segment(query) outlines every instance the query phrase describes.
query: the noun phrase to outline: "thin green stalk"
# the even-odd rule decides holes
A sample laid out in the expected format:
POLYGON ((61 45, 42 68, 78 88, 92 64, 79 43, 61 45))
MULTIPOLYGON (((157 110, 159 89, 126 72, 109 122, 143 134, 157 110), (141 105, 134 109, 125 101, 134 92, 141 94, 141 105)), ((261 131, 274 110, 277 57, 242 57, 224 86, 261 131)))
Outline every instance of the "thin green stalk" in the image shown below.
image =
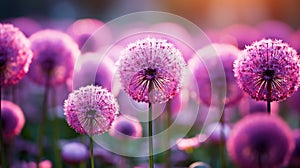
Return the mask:
POLYGON ((153 136, 152 127, 152 103, 149 103, 149 108, 148 119, 149 117, 148 126, 149 142, 149 167, 152 168, 154 167, 153 150, 153 138, 152 134, 153 136))
MULTIPOLYGON (((4 149, 5 146, 3 141, 2 132, 2 115, 0 112, 0 132, 2 133, 0 133, 1 149, 1 164, 3 168, 7 168, 5 156, 4 149)), ((2 88, 0 85, 0 97, 2 100, 2 88)), ((2 108, 1 106, 1 102, 0 105, 0 109, 2 108)))
MULTIPOLYGON (((172 114, 170 101, 168 101, 167 103, 166 122, 166 129, 168 129, 171 125, 172 114)), ((165 166, 166 168, 170 168, 171 166, 170 160, 171 154, 171 150, 169 149, 167 149, 165 153, 165 166)), ((167 131, 167 134, 166 141, 168 148, 170 144, 170 131, 167 131)))
POLYGON ((224 115, 225 111, 223 111, 223 114, 222 112, 220 122, 221 126, 221 129, 220 127, 221 132, 221 136, 220 149, 221 165, 222 168, 226 168, 227 166, 226 160, 225 141, 225 130, 224 132, 225 124, 224 115))
POLYGON ((91 168, 94 168, 94 160, 93 147, 93 141, 92 136, 91 134, 89 138, 90 140, 90 156, 91 164, 91 168))
POLYGON ((38 148, 37 163, 38 168, 39 168, 39 164, 43 155, 43 140, 45 132, 46 123, 47 119, 48 98, 50 86, 49 85, 49 75, 46 79, 45 91, 42 106, 42 119, 41 124, 39 128, 38 143, 38 148))
MULTIPOLYGON (((53 127, 54 131, 53 129, 54 134, 53 135, 54 151, 54 162, 56 167, 58 168, 62 168, 62 164, 60 163, 62 163, 60 155, 60 149, 58 144, 59 136, 59 130, 58 126, 59 124, 56 112, 56 110, 53 111, 54 113, 53 127)), ((57 102, 56 101, 56 91, 54 87, 52 90, 52 108, 54 108, 55 110, 57 102)))
POLYGON ((267 111, 270 115, 271 111, 271 95, 272 89, 271 82, 267 82, 267 100, 268 98, 267 103, 267 111))

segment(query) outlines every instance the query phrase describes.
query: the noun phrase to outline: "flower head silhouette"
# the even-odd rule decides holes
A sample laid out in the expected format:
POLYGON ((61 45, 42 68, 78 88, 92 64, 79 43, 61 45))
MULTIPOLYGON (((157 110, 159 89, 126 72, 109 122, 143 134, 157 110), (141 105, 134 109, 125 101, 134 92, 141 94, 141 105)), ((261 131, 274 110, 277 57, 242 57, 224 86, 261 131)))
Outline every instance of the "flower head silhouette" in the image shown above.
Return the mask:
POLYGON ((73 71, 76 57, 80 55, 80 51, 77 44, 66 34, 62 32, 48 29, 49 30, 42 30, 35 33, 29 38, 32 44, 31 48, 34 54, 32 63, 28 74, 30 78, 34 81, 39 84, 46 85, 47 83, 52 86, 58 85, 66 82, 73 75, 73 71))
POLYGON ((253 98, 257 100, 262 100, 271 102, 283 100, 292 95, 297 89, 300 83, 300 58, 297 54, 296 51, 287 44, 282 42, 281 40, 263 39, 260 41, 255 42, 251 45, 246 47, 246 48, 239 57, 234 63, 234 68, 235 76, 237 79, 238 85, 253 98))
POLYGON ((288 160, 293 150, 295 145, 292 132, 288 125, 284 121, 278 117, 269 115, 265 113, 256 113, 245 117, 238 122, 234 126, 227 142, 227 147, 228 153, 233 162, 243 168, 256 168, 254 167, 263 168, 276 167, 285 164, 288 160))
POLYGON ((69 94, 68 99, 65 100, 64 109, 65 114, 68 125, 72 128, 77 132, 83 134, 94 135, 103 133, 109 130, 113 122, 119 113, 119 106, 116 100, 112 94, 105 89, 100 86, 87 85, 89 86, 81 87, 80 89, 76 90, 69 94))
POLYGON ((20 133, 25 123, 25 118, 23 112, 19 106, 9 101, 5 100, 1 100, 1 111, 2 129, 2 135, 4 140, 9 140, 20 133))
POLYGON ((149 38, 142 39, 128 45, 128 47, 121 52, 121 57, 119 61, 119 68, 118 70, 120 75, 121 81, 125 91, 135 100, 140 102, 153 103, 161 103, 165 102, 174 96, 178 93, 181 86, 182 71, 186 64, 185 63, 181 53, 174 45, 166 40, 153 38, 149 38))
POLYGON ((30 48, 30 42, 21 31, 17 28, 10 24, 4 24, 0 23, 0 85, 13 85, 19 82, 20 79, 28 72, 29 66, 31 62, 32 56, 32 52, 30 48))

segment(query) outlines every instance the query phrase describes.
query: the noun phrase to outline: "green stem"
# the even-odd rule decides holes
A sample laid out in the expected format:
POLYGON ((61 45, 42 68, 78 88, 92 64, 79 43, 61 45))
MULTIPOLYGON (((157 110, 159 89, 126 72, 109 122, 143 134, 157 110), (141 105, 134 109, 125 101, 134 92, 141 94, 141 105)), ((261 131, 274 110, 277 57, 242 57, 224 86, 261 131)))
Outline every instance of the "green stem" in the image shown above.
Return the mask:
POLYGON ((223 111, 223 114, 222 112, 220 122, 221 126, 221 129, 220 127, 221 132, 221 136, 220 149, 221 165, 222 168, 226 168, 227 166, 226 160, 225 141, 225 124, 224 115, 225 111, 223 111))
MULTIPOLYGON (((170 160, 171 154, 171 150, 169 149, 170 141, 170 131, 167 131, 166 144, 167 142, 168 150, 166 150, 165 157, 165 166, 166 168, 170 168, 171 166, 170 160)), ((166 107, 167 105, 166 109, 167 108, 166 122, 167 126, 166 128, 167 130, 170 126, 172 121, 171 122, 172 114, 171 107, 171 103, 172 102, 168 101, 166 107)))
POLYGON ((272 89, 271 82, 267 82, 267 100, 268 98, 267 103, 267 111, 270 115, 271 111, 271 95, 272 89))
POLYGON ((151 92, 153 88, 153 83, 150 79, 149 86, 149 91, 148 89, 149 98, 149 108, 148 119, 149 119, 148 123, 149 145, 149 168, 153 168, 154 167, 153 150, 153 138, 152 121, 152 105, 151 100, 152 102, 151 93, 151 92))
POLYGON ((94 168, 94 160, 93 147, 93 141, 92 136, 91 134, 89 138, 90 140, 90 156, 91 164, 91 168, 94 168))
POLYGON ((45 91, 42 106, 42 119, 41 124, 39 128, 38 143, 38 148, 37 163, 37 167, 39 168, 39 164, 43 155, 43 139, 44 137, 46 124, 47 118, 48 98, 50 86, 49 85, 49 75, 46 79, 45 91))
MULTIPOLYGON (((1 149, 1 164, 3 168, 7 168, 5 156, 4 147, 5 147, 2 135, 2 114, 0 112, 0 131, 1 133, 0 133, 1 149)), ((0 97, 2 101, 2 88, 0 85, 0 97)), ((1 105, 2 105, 0 102, 0 108, 2 111, 1 107, 2 109, 1 105)))
POLYGON ((153 150, 153 138, 152 134, 153 136, 152 127, 152 103, 149 103, 149 108, 148 119, 149 117, 148 126, 149 142, 149 167, 152 168, 154 167, 153 150))
MULTIPOLYGON (((53 136, 54 150, 54 162, 56 167, 58 168, 62 168, 62 164, 60 163, 62 163, 60 155, 60 149, 58 144, 59 136, 59 131, 58 127, 59 123, 58 121, 59 121, 57 117, 56 110, 52 111, 54 112, 53 127, 54 127, 53 133, 54 132, 53 136)), ((52 90, 52 108, 56 109, 56 103, 57 105, 56 98, 56 91, 54 87, 52 90)))

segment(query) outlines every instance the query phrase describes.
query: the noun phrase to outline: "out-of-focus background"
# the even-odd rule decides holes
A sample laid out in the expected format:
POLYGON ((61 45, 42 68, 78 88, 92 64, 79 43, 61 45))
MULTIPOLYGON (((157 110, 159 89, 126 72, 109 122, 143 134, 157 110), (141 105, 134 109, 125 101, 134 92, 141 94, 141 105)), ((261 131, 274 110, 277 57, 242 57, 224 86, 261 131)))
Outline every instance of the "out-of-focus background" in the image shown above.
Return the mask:
POLYGON ((0 20, 17 17, 24 16, 40 20, 46 19, 63 20, 74 20, 79 18, 92 17, 97 18, 103 21, 108 21, 120 16, 137 11, 150 10, 156 10, 168 12, 176 14, 186 18, 203 28, 221 28, 236 23, 244 23, 252 25, 258 24, 265 20, 276 20, 285 22, 293 28, 296 29, 300 27, 300 12, 299 8, 300 4, 300 0, 183 0, 130 0, 50 0, 2 0, 0 7, 0 20))

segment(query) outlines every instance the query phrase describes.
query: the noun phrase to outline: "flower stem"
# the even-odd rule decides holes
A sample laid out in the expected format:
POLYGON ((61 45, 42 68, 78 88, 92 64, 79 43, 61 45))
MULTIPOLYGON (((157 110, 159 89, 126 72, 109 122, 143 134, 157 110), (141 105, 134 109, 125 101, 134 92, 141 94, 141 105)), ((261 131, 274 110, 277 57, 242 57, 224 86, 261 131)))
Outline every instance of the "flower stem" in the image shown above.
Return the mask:
POLYGON ((154 167, 153 150, 153 138, 152 134, 153 136, 152 123, 152 106, 151 99, 150 97, 153 85, 152 81, 150 81, 149 84, 149 108, 148 119, 149 119, 148 123, 149 145, 149 168, 153 168, 154 167))
MULTIPOLYGON (((57 168, 61 168, 62 167, 61 162, 60 151, 58 143, 59 137, 59 131, 58 126, 59 124, 56 112, 56 110, 54 110, 53 128, 53 135, 54 151, 54 161, 55 165, 57 168)), ((54 87, 52 90, 52 108, 56 109, 56 91, 54 87)))
POLYGON ((223 114, 222 112, 220 120, 221 128, 220 127, 221 135, 220 149, 221 165, 222 168, 226 168, 227 166, 226 160, 225 147, 225 130, 224 132, 225 124, 224 115, 225 111, 223 111, 223 114))
POLYGON ((92 136, 91 134, 89 138, 90 140, 90 156, 91 164, 91 168, 94 168, 94 160, 93 147, 93 141, 92 136))
MULTIPOLYGON (((166 125, 167 125, 166 129, 167 129, 171 126, 172 118, 171 103, 170 101, 167 102, 167 106, 166 109, 167 107, 166 120, 166 125)), ((170 168, 171 166, 170 159, 171 155, 171 151, 169 148, 167 151, 166 149, 165 158, 165 168, 170 168)), ((167 134, 166 141, 168 148, 170 144, 170 131, 167 131, 167 134)))
POLYGON ((267 82, 267 111, 270 115, 271 111, 271 95, 272 89, 271 82, 267 82))
POLYGON ((45 132, 46 123, 47 119, 47 109, 49 90, 50 89, 49 82, 49 74, 46 78, 47 82, 46 80, 45 91, 42 106, 42 119, 41 124, 39 128, 38 141, 38 148, 37 163, 38 168, 39 168, 39 164, 43 155, 43 140, 45 132))
MULTIPOLYGON (((1 164, 3 168, 7 168, 5 156, 4 147, 5 147, 2 135, 2 114, 0 112, 0 131, 1 133, 0 133, 1 149, 1 164)), ((2 100, 2 88, 0 85, 0 97, 2 100)), ((0 109, 2 108, 1 106, 1 102, 0 105, 0 109)))

